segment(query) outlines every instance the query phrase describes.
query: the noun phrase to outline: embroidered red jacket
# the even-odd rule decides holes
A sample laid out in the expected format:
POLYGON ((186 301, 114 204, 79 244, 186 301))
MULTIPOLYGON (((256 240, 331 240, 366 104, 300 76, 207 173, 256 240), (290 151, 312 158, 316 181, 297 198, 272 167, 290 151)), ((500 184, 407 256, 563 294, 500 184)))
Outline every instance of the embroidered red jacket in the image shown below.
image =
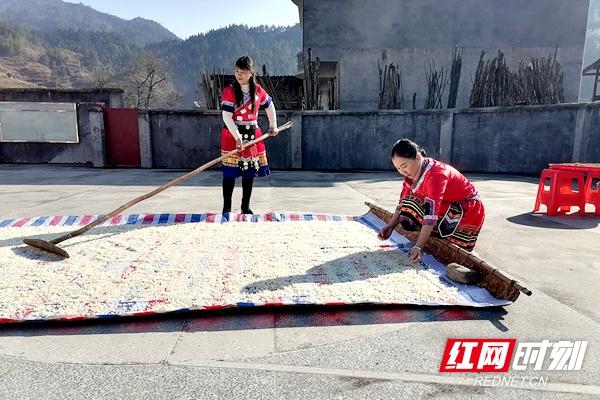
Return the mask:
POLYGON ((479 198, 478 193, 474 186, 466 177, 453 167, 444 163, 431 158, 424 158, 423 163, 419 177, 414 181, 409 178, 405 178, 400 198, 401 199, 410 194, 417 197, 429 205, 429 214, 424 216, 423 224, 434 225, 446 212, 450 204, 454 202, 465 202, 479 198))
POLYGON ((234 122, 239 125, 256 121, 258 115, 259 109, 264 109, 268 108, 272 100, 265 90, 258 84, 256 84, 256 93, 254 101, 252 103, 249 95, 245 97, 241 106, 235 103, 235 95, 233 87, 230 84, 223 89, 221 105, 222 110, 232 112, 234 122))

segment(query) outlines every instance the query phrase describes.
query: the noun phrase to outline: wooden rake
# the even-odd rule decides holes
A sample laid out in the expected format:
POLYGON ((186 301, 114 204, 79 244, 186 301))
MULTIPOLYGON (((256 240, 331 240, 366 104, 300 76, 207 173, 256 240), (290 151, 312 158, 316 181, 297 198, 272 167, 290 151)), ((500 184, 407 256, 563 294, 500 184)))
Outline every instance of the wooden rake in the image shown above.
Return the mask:
MULTIPOLYGON (((163 185, 122 205, 108 214, 100 216, 98 219, 78 229, 48 241, 34 238, 26 238, 22 241, 28 245, 36 248, 56 255, 62 258, 69 258, 68 252, 56 245, 68 239, 69 239, 80 235, 112 218, 127 209, 140 202, 153 196, 194 176, 227 158, 237 153, 241 149, 235 149, 215 159, 204 164, 190 172, 163 185)), ((265 140, 271 136, 270 134, 264 134, 258 138, 248 142, 243 145, 241 150, 265 140)), ((289 121, 277 128, 280 132, 292 127, 293 123, 289 121)))

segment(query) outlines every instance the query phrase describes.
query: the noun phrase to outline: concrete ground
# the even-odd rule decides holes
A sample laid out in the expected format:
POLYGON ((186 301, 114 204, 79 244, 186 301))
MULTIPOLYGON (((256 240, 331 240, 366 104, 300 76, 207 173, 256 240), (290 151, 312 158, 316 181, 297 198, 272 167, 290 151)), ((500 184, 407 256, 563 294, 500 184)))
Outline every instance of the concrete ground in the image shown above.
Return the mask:
MULTIPOLYGON (((472 178, 486 203, 487 219, 476 250, 482 258, 524 282, 535 293, 530 297, 522 295, 514 304, 503 308, 479 309, 415 307, 293 308, 276 310, 200 313, 157 318, 91 323, 34 324, 0 327, 0 399, 289 399, 490 398, 567 399, 600 397, 600 234, 599 217, 531 215, 537 187, 535 178, 473 174, 472 178), (549 377, 547 386, 474 387, 474 375, 438 373, 446 338, 487 338, 514 338, 521 341, 589 340, 582 371, 510 371, 510 377, 549 377)), ((178 171, 123 169, 94 169, 81 167, 0 165, 0 218, 29 216, 103 213, 182 174, 178 171)), ((303 171, 299 172, 275 172, 271 178, 257 181, 252 206, 256 213, 296 211, 358 215, 367 210, 363 203, 368 200, 393 210, 400 191, 401 181, 396 173, 327 173, 303 171)), ((220 172, 211 170, 134 207, 130 212, 219 212, 221 205, 220 172)), ((240 186, 233 196, 239 206, 240 186)))

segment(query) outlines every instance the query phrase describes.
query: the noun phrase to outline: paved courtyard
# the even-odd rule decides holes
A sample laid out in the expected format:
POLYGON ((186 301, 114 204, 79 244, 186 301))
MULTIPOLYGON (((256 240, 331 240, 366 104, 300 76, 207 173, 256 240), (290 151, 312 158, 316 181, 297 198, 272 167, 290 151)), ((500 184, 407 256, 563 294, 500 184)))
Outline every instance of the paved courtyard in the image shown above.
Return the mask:
MULTIPOLYGON (((411 307, 295 308, 186 314, 166 317, 92 322, 0 326, 0 399, 294 399, 331 398, 372 399, 411 398, 491 398, 564 399, 600 398, 600 218, 572 216, 550 217, 532 213, 538 179, 530 177, 487 175, 469 175, 485 200, 487 219, 476 249, 480 257, 524 282, 534 292, 532 297, 521 295, 515 303, 503 308, 482 309, 411 307), (510 371, 510 376, 548 376, 548 385, 537 387, 474 387, 472 375, 438 373, 446 338, 467 338, 515 338, 519 341, 589 340, 582 371, 510 371)), ((0 165, 0 218, 104 213, 184 173, 171 170, 108 169, 50 165, 0 165)), ((385 172, 330 173, 303 171, 275 171, 271 178, 256 181, 252 206, 254 212, 305 212, 359 215, 366 212, 365 200, 393 210, 402 184, 398 174, 385 172)), ((219 212, 221 207, 220 171, 209 171, 135 206, 126 213, 160 212, 219 212)), ((234 205, 239 210, 241 186, 234 192, 234 205)))

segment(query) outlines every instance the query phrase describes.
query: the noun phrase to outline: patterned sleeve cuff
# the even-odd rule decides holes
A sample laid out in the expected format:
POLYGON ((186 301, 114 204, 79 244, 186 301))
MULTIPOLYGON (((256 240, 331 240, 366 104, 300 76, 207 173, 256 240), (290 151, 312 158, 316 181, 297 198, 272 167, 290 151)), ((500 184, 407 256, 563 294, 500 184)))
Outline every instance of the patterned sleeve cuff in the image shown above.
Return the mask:
POLYGON ((436 224, 438 220, 438 216, 434 215, 425 215, 423 219, 423 225, 434 225, 436 224))
POLYGON ((267 109, 270 105, 272 101, 272 100, 271 96, 267 96, 265 100, 260 106, 259 108, 262 110, 263 110, 267 109))
POLYGON ((235 110, 235 104, 227 101, 222 101, 221 104, 221 108, 224 112, 225 111, 233 113, 235 110))

